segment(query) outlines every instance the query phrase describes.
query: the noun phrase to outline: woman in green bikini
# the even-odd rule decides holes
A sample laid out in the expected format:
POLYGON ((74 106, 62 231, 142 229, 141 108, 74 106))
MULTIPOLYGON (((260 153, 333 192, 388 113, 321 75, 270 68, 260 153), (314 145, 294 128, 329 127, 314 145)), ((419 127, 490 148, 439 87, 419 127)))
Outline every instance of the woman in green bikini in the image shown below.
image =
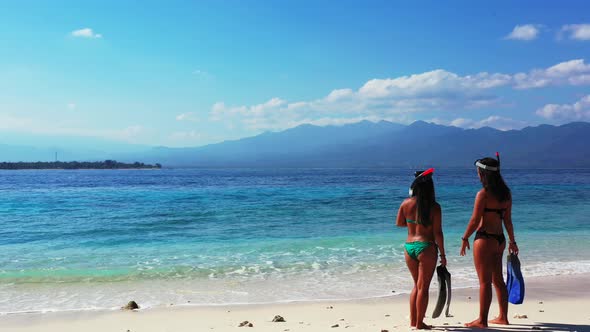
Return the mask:
POLYGON ((488 317, 489 310, 492 298, 492 283, 496 290, 499 306, 499 315, 489 323, 496 324, 508 325, 508 295, 502 272, 502 258, 506 245, 506 239, 503 230, 503 225, 509 237, 509 253, 519 254, 515 240, 511 216, 512 203, 510 190, 501 176, 499 155, 497 152, 496 159, 486 158, 476 160, 475 165, 477 169, 479 178, 483 187, 476 195, 473 212, 462 239, 461 256, 466 255, 466 249, 470 249, 469 238, 476 231, 473 247, 474 264, 478 275, 480 287, 479 292, 479 317, 475 320, 464 325, 468 327, 484 328, 488 326, 488 317))
POLYGON ((428 297, 429 288, 437 262, 437 245, 440 252, 441 264, 446 266, 446 260, 442 227, 441 207, 436 201, 432 175, 434 168, 421 172, 416 172, 415 179, 410 188, 410 197, 402 202, 397 217, 396 226, 408 228, 408 234, 405 246, 405 260, 413 278, 414 284, 410 297, 410 325, 419 329, 431 329, 431 326, 425 324, 423 320, 427 309, 429 296, 428 297))

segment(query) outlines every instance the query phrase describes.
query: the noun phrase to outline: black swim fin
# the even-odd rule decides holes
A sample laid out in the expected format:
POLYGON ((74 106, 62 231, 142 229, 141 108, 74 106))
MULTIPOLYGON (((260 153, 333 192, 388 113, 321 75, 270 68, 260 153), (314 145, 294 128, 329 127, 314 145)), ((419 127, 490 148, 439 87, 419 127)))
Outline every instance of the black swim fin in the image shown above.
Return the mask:
POLYGON ((443 266, 444 271, 443 272, 445 277, 447 289, 447 297, 445 315, 447 317, 453 317, 449 313, 450 304, 452 295, 451 279, 451 275, 446 268, 446 267, 443 266))
POLYGON ((451 290, 450 278, 450 274, 445 266, 440 265, 436 269, 438 282, 439 284, 439 289, 437 302, 431 318, 435 318, 439 317, 446 303, 447 307, 446 316, 449 317, 449 310, 451 290))

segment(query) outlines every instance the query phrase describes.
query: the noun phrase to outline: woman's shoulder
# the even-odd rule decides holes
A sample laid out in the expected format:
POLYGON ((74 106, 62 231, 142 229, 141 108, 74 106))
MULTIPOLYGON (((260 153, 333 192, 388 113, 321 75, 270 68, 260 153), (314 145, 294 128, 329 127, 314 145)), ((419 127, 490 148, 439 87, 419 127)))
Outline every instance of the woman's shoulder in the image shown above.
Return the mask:
POLYGON ((477 192, 476 197, 477 198, 482 198, 482 199, 487 197, 487 190, 484 188, 483 188, 477 192))

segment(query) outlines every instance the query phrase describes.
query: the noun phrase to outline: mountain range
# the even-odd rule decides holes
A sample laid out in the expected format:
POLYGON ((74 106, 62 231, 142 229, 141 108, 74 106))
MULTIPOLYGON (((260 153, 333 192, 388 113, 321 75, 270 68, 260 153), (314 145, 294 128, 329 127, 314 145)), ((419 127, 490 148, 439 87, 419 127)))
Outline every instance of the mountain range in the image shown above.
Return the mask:
POLYGON ((165 165, 204 167, 368 167, 423 167, 427 166, 468 167, 478 158, 495 155, 498 150, 506 167, 563 168, 590 168, 590 123, 576 122, 560 126, 544 125, 516 130, 503 131, 487 127, 476 129, 466 129, 418 121, 406 126, 385 121, 375 123, 364 121, 355 124, 322 127, 310 125, 303 125, 280 132, 265 133, 257 136, 194 148, 154 148, 142 156, 150 163, 159 162, 165 165))
MULTIPOLYGON (((267 132, 256 136, 199 147, 185 148, 155 147, 136 146, 114 152, 95 151, 93 156, 87 149, 83 154, 61 147, 65 156, 73 159, 79 154, 82 160, 114 159, 127 162, 138 161, 149 163, 160 163, 167 167, 237 168, 242 167, 263 168, 286 167, 334 167, 338 168, 377 167, 470 167, 475 159, 494 155, 496 151, 500 151, 505 167, 522 168, 590 168, 590 123, 574 122, 559 126, 543 125, 515 130, 503 131, 487 127, 476 129, 465 129, 419 121, 406 125, 384 121, 376 122, 363 121, 354 124, 321 127, 307 124, 279 132, 267 132)), ((15 161, 19 158, 24 161, 47 160, 48 148, 42 149, 9 145, 0 145, 0 151, 3 161, 15 161), (43 153, 44 159, 35 159, 35 155, 43 153)))

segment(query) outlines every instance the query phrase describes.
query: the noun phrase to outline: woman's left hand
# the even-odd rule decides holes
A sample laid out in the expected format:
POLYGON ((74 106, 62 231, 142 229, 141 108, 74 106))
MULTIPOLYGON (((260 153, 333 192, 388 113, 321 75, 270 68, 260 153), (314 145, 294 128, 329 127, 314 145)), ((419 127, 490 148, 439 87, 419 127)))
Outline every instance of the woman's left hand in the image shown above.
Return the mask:
POLYGON ((509 247, 509 253, 513 254, 518 255, 519 251, 517 244, 514 242, 510 242, 509 247))

